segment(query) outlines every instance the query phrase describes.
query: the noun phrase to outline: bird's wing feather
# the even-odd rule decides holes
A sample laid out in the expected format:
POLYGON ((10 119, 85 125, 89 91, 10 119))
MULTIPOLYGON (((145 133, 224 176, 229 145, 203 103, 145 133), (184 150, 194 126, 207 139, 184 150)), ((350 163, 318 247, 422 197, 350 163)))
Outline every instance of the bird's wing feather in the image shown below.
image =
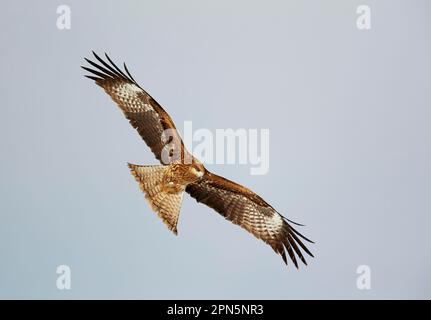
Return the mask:
POLYGON ((272 247, 275 252, 281 255, 287 265, 286 251, 297 268, 298 266, 297 257, 305 264, 307 264, 302 252, 304 251, 311 256, 313 256, 304 244, 302 240, 313 242, 303 236, 290 225, 288 224, 287 220, 278 213, 260 197, 249 189, 207 171, 201 181, 187 185, 186 191, 194 198, 198 201, 214 209, 228 220, 238 225, 246 230, 272 247))
POLYGON ((94 56, 98 63, 85 59, 93 68, 85 67, 81 67, 92 74, 85 76, 93 80, 109 94, 113 100, 120 108, 125 116, 150 148, 156 157, 162 164, 166 164, 182 162, 185 163, 187 159, 191 159, 191 155, 185 148, 182 140, 176 129, 172 120, 166 112, 146 91, 141 88, 133 78, 124 63, 124 71, 117 67, 105 53, 107 62, 93 52, 94 56))

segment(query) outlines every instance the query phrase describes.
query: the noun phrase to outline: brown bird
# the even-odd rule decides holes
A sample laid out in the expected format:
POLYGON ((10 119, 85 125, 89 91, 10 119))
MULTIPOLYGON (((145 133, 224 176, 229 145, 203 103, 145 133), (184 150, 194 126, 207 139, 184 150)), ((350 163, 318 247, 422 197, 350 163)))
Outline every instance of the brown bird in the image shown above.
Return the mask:
POLYGON ((282 256, 283 260, 287 265, 286 251, 296 267, 298 268, 297 256, 304 264, 307 264, 301 250, 305 251, 308 255, 313 256, 304 244, 303 240, 313 243, 292 227, 288 222, 302 226, 284 217, 258 195, 247 188, 222 177, 216 175, 207 170, 202 163, 188 152, 171 118, 166 112, 133 78, 124 63, 124 71, 117 67, 105 53, 107 62, 93 52, 94 56, 98 63, 85 59, 94 69, 82 66, 87 71, 93 75, 85 75, 96 82, 114 101, 120 108, 126 117, 162 164, 145 166, 132 164, 128 165, 151 207, 173 233, 177 235, 177 224, 184 191, 198 201, 212 208, 228 220, 243 228, 272 247, 274 251, 282 256))

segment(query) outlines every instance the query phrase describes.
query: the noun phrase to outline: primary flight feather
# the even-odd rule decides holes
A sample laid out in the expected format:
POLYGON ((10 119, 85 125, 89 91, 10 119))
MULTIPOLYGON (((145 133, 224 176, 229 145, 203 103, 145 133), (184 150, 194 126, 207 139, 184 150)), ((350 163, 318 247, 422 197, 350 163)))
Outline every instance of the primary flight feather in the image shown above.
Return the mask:
POLYGON ((282 256, 283 260, 287 265, 286 252, 294 264, 298 269, 298 258, 307 265, 303 252, 313 256, 305 245, 303 241, 312 242, 297 231, 289 222, 294 223, 281 215, 258 195, 245 187, 208 171, 201 162, 188 152, 170 117, 166 112, 132 77, 125 64, 122 71, 105 53, 106 61, 93 52, 96 62, 86 59, 90 67, 81 66, 92 75, 85 75, 96 82, 113 100, 117 104, 131 124, 150 148, 162 165, 145 166, 132 164, 127 164, 151 207, 171 231, 177 234, 177 224, 184 192, 188 193, 191 197, 215 210, 228 220, 243 228, 272 247, 274 251, 282 256))

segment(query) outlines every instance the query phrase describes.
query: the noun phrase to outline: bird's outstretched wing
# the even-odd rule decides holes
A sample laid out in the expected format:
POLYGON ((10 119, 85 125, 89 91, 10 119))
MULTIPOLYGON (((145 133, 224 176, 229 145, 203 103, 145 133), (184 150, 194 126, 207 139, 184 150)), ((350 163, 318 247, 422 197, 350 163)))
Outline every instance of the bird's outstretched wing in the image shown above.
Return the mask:
POLYGON ((302 235, 289 224, 287 220, 255 193, 248 189, 224 178, 211 173, 207 171, 202 180, 187 186, 186 191, 194 198, 198 201, 214 209, 228 220, 238 225, 265 242, 271 246, 275 252, 281 255, 287 265, 286 251, 297 268, 298 268, 297 256, 304 264, 307 264, 303 255, 301 249, 311 256, 313 256, 304 244, 302 240, 311 241, 302 235))
POLYGON ((125 116, 150 148, 156 157, 162 164, 166 164, 182 162, 192 159, 191 154, 185 148, 182 140, 176 129, 172 120, 166 112, 146 91, 141 88, 133 78, 124 63, 124 71, 117 67, 105 53, 106 61, 93 52, 94 56, 98 63, 85 59, 93 68, 83 66, 81 67, 92 74, 85 76, 93 80, 108 93, 120 108, 125 116))

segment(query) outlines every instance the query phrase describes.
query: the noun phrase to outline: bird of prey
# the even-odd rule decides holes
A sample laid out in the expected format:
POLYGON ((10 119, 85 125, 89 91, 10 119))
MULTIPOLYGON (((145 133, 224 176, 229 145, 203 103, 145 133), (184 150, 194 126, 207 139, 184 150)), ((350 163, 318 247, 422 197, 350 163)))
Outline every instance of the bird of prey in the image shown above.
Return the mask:
POLYGON ((151 97, 134 79, 124 63, 124 71, 117 67, 105 53, 106 61, 93 52, 95 62, 84 58, 92 68, 81 66, 91 74, 85 76, 91 79, 105 91, 119 107, 125 116, 150 148, 162 165, 144 165, 128 164, 131 172, 138 183, 150 206, 173 233, 177 235, 177 224, 184 192, 188 193, 192 197, 216 211, 229 221, 243 228, 272 247, 274 251, 282 257, 283 261, 287 265, 286 251, 293 263, 298 269, 298 257, 305 265, 307 263, 302 252, 313 255, 304 244, 304 240, 313 243, 297 231, 291 224, 298 224, 284 217, 258 195, 245 187, 208 171, 201 162, 187 151, 171 118, 158 102, 151 97))

